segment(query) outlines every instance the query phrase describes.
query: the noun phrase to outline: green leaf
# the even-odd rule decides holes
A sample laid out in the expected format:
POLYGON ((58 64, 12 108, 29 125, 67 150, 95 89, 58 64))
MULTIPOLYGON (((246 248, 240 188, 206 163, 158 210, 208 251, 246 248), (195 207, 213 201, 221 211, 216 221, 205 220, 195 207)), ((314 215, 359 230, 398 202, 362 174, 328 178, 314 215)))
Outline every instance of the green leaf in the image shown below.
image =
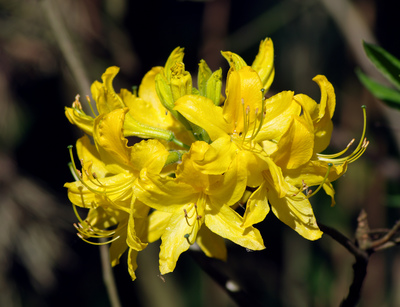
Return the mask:
POLYGON ((356 69, 356 73, 361 83, 376 97, 384 102, 391 107, 395 108, 400 109, 400 92, 390 88, 388 88, 371 79, 364 74, 360 69, 356 69))
POLYGON ((364 42, 363 43, 364 49, 368 57, 381 73, 395 86, 400 90, 400 60, 398 59, 382 48, 378 46, 364 42))
POLYGON ((396 208, 400 207, 400 195, 387 195, 387 206, 392 207, 398 207, 396 208))

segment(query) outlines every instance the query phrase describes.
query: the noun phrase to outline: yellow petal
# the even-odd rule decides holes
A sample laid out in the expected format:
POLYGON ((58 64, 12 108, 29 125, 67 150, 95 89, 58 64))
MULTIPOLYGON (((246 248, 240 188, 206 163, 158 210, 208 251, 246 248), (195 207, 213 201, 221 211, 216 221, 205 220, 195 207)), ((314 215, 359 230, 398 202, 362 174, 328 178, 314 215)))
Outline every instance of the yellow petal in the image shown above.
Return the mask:
POLYGON ((285 169, 294 169, 308 162, 311 158, 313 154, 314 137, 312 125, 311 128, 305 120, 297 116, 296 117, 292 117, 293 119, 288 129, 279 140, 278 144, 278 149, 272 157, 276 164, 285 169))
POLYGON ((157 140, 152 139, 150 140, 145 140, 135 144, 131 150, 131 160, 134 168, 139 171, 143 168, 147 168, 147 172, 157 174, 159 174, 164 166, 169 154, 169 153, 161 143, 157 140))
POLYGON ((78 182, 65 183, 64 187, 68 188, 68 197, 71 202, 72 203, 77 206, 85 208, 94 208, 97 206, 96 203, 95 194, 87 189, 81 182, 77 181, 78 182))
POLYGON ((294 196, 279 198, 276 192, 272 189, 269 189, 268 195, 273 213, 283 222, 305 238, 309 240, 317 240, 322 236, 322 232, 319 229, 309 200, 301 193, 296 196, 294 196))
POLYGON ((130 248, 131 249, 139 251, 143 250, 147 245, 147 243, 143 243, 136 233, 135 224, 135 220, 133 212, 134 210, 133 208, 135 204, 133 203, 131 210, 131 215, 130 213, 129 218, 127 230, 127 237, 126 242, 130 248))
MULTIPOLYGON (((285 170, 285 175, 287 182, 295 186, 300 187, 304 181, 305 184, 310 187, 313 186, 320 185, 328 171, 328 162, 324 161, 316 161, 312 160, 298 169, 289 170, 291 169, 285 170)), ((328 182, 332 182, 336 180, 340 177, 346 172, 348 163, 344 163, 340 165, 334 165, 330 168, 329 175, 327 179, 328 182)))
POLYGON ((119 224, 113 237, 113 239, 119 236, 119 238, 111 243, 109 251, 110 257, 110 261, 112 266, 119 264, 120 258, 124 252, 125 252, 128 247, 127 242, 126 244, 127 232, 127 225, 125 222, 124 224, 119 224))
POLYGON ((181 253, 187 250, 190 246, 189 241, 192 245, 195 242, 199 228, 201 227, 202 219, 196 219, 194 205, 190 204, 182 207, 172 214, 167 228, 161 238, 162 240, 159 257, 160 269, 161 274, 165 274, 173 271, 176 265, 176 263, 181 253), (183 210, 184 208, 189 216, 194 217, 192 223, 191 225, 186 218, 183 210), (185 237, 189 234, 188 238, 185 237))
POLYGON ((169 221, 171 217, 171 213, 157 210, 154 210, 149 216, 148 238, 148 242, 150 243, 155 241, 161 238, 162 235, 165 231, 168 226, 169 221))
POLYGON ((209 176, 200 172, 195 166, 195 161, 203 158, 205 153, 210 147, 210 145, 202 141, 198 141, 193 143, 191 147, 189 152, 183 155, 182 159, 182 163, 178 165, 176 172, 176 177, 177 181, 185 183, 192 186, 196 191, 204 191, 209 185, 209 176))
POLYGON ((77 153, 79 158, 83 163, 91 161, 92 165, 91 169, 96 175, 96 177, 105 177, 108 173, 108 172, 95 146, 91 144, 90 139, 86 136, 85 136, 77 140, 76 147, 77 153))
POLYGON ((120 68, 113 66, 108 68, 102 76, 103 84, 97 81, 92 84, 91 88, 92 96, 96 102, 96 104, 99 114, 107 113, 116 109, 124 108, 125 106, 122 100, 116 93, 114 89, 112 84, 113 80, 118 73, 120 68))
POLYGON ((140 178, 133 187, 134 193, 138 199, 147 205, 158 210, 172 213, 177 210, 181 210, 181 206, 188 203, 192 200, 194 192, 196 193, 192 186, 182 182, 178 182, 170 177, 162 178, 157 175, 147 173, 146 169, 143 169, 140 174, 140 178))
POLYGON ((233 143, 228 135, 224 135, 226 136, 219 138, 213 142, 208 148, 204 155, 194 160, 194 167, 201 172, 205 174, 218 175, 224 173, 229 167, 232 161, 236 156, 238 151, 237 146, 233 143))
POLYGON ((198 233, 196 242, 200 247, 202 251, 206 254, 206 256, 226 261, 227 257, 227 251, 225 243, 223 238, 210 231, 207 227, 203 225, 198 233))
POLYGON ((265 117, 261 129, 254 140, 257 142, 274 139, 278 140, 287 129, 292 119, 292 115, 300 115, 301 110, 301 106, 293 100, 293 92, 289 91, 284 91, 273 96, 269 98, 265 101, 265 117))
POLYGON ((284 197, 288 192, 290 188, 289 184, 286 181, 283 175, 282 170, 282 169, 273 162, 272 159, 269 158, 265 160, 268 164, 268 170, 264 170, 263 173, 264 180, 266 181, 267 185, 267 187, 274 189, 277 193, 280 198, 284 197))
POLYGON ((127 139, 123 136, 123 127, 125 116, 125 114, 129 109, 117 109, 111 112, 99 115, 95 120, 94 131, 94 139, 98 150, 102 160, 105 164, 107 169, 114 174, 120 173, 132 169, 132 166, 130 161, 131 151, 127 144, 128 143, 127 139))
POLYGON ((272 40, 269 37, 264 40, 260 42, 259 51, 254 61, 251 66, 259 75, 263 85, 263 87, 267 92, 273 81, 275 72, 274 67, 274 49, 272 40))
POLYGON ((264 181, 258 188, 250 197, 247 202, 245 214, 244 214, 242 227, 245 228, 249 227, 264 220, 270 210, 267 193, 268 190, 264 181))
POLYGON ((246 62, 242 59, 239 55, 229 51, 224 51, 226 52, 221 52, 221 53, 225 59, 229 62, 230 67, 234 69, 234 70, 238 70, 245 66, 247 66, 246 62))
POLYGON ((137 251, 130 249, 129 250, 128 255, 128 259, 127 264, 128 262, 128 270, 133 282, 136 278, 135 271, 137 268, 138 267, 136 259, 137 259, 138 251, 137 251))
POLYGON ((210 183, 209 187, 204 191, 209 197, 210 203, 217 208, 224 205, 228 206, 232 206, 239 201, 242 197, 246 187, 246 181, 247 177, 245 165, 238 160, 239 159, 234 159, 231 164, 229 168, 224 175, 214 176, 210 176, 210 183))
POLYGON ((260 185, 264 179, 262 173, 263 171, 269 168, 268 164, 266 160, 265 154, 262 154, 262 149, 256 144, 252 150, 240 150, 237 155, 237 160, 238 158, 239 163, 243 165, 247 173, 247 186, 252 187, 256 187, 260 185))
POLYGON ((205 219, 205 223, 208 228, 213 232, 224 238, 228 239, 235 243, 244 247, 251 250, 261 250, 265 248, 262 237, 257 229, 250 227, 244 229, 241 227, 243 220, 241 216, 229 207, 223 206, 218 209, 213 207, 208 206, 206 212, 205 219))
POLYGON ((209 99, 202 96, 194 95, 187 95, 182 97, 175 102, 175 110, 182 114, 186 119, 205 130, 213 141, 220 137, 226 136, 233 126, 227 122, 225 120, 222 114, 222 108, 218 106, 214 105, 213 101, 209 99))
POLYGON ((319 106, 319 116, 317 116, 321 119, 325 116, 329 117, 327 118, 332 118, 334 114, 336 103, 336 98, 333 86, 332 85, 327 79, 324 75, 318 75, 312 79, 319 85, 321 92, 321 98, 319 106))
POLYGON ((128 216, 125 212, 122 211, 109 209, 101 207, 97 207, 94 209, 90 209, 87 216, 85 220, 92 226, 99 229, 105 229, 113 227, 122 221, 127 220, 128 216))
POLYGON ((87 115, 77 111, 73 108, 70 108, 66 107, 65 110, 65 114, 70 123, 75 125, 89 135, 92 135, 93 131, 93 127, 94 119, 91 117, 87 115))
POLYGON ((164 114, 166 110, 162 105, 158 97, 155 87, 155 76, 161 72, 161 67, 157 66, 159 67, 154 67, 148 72, 147 72, 143 78, 138 91, 138 96, 144 100, 145 101, 151 104, 153 109, 157 110, 160 114, 164 114))
POLYGON ((252 127, 254 124, 256 117, 256 110, 258 110, 258 114, 261 114, 263 95, 261 91, 262 85, 260 78, 256 72, 250 66, 245 66, 237 71, 231 71, 227 83, 226 93, 227 97, 223 109, 224 118, 229 123, 234 123, 234 128, 238 134, 242 132, 246 133, 245 126, 252 127), (245 116, 248 123, 245 123, 245 116))

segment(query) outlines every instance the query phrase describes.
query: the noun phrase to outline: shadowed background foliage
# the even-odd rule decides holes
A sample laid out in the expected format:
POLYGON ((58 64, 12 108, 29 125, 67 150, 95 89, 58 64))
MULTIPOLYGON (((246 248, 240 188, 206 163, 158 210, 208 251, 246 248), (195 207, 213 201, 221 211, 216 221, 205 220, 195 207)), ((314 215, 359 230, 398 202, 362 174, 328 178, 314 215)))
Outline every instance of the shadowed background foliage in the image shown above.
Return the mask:
MULTIPOLYGON (((329 152, 337 152, 344 148, 352 138, 359 138, 362 128, 361 104, 367 105, 369 147, 363 157, 350 166, 348 173, 335 183, 337 205, 331 209, 329 198, 321 193, 311 199, 318 222, 334 227, 353 239, 358 214, 363 207, 367 211, 371 228, 390 228, 399 217, 400 195, 399 180, 400 115, 373 98, 360 84, 353 70, 358 66, 371 75, 377 74, 362 52, 362 40, 378 44, 400 58, 396 1, 384 0, 333 1, 325 0, 242 1, 234 0, 196 1, 60 0, 0 1, 0 306, 110 306, 102 280, 99 249, 83 242, 76 236, 72 224, 76 221, 62 184, 72 179, 67 166, 69 159, 67 145, 73 144, 81 132, 67 122, 63 107, 70 106, 78 92, 83 97, 89 94, 90 83, 99 79, 107 67, 114 65, 122 68, 113 85, 117 90, 138 85, 142 77, 151 67, 164 64, 170 52, 177 46, 185 47, 185 68, 195 76, 199 60, 204 58, 213 70, 222 67, 225 75, 229 67, 220 54, 220 50, 229 50, 240 54, 248 63, 252 62, 261 39, 272 37, 275 48, 276 75, 269 96, 284 89, 306 94, 319 101, 319 88, 311 79, 318 74, 324 74, 336 89, 337 107, 333 120, 335 125, 329 152), (67 36, 52 26, 52 17, 64 24, 67 36), (75 65, 65 58, 66 54, 78 61, 75 65), (74 50, 64 46, 65 42, 71 42, 74 50)), ((337 306, 347 292, 352 279, 352 265, 354 258, 341 246, 327 236, 316 242, 308 242, 270 215, 258 227, 263 235, 267 250, 250 253, 238 246, 228 245, 227 275, 236 277, 253 298, 268 306, 337 306)), ((165 284, 158 276, 157 245, 139 254, 137 280, 131 283, 124 259, 114 270, 122 306, 235 306, 234 302, 197 265, 188 253, 182 255, 174 273, 167 275, 165 284)), ((374 254, 371 258, 361 298, 361 306, 400 306, 400 256, 397 247, 374 254)))

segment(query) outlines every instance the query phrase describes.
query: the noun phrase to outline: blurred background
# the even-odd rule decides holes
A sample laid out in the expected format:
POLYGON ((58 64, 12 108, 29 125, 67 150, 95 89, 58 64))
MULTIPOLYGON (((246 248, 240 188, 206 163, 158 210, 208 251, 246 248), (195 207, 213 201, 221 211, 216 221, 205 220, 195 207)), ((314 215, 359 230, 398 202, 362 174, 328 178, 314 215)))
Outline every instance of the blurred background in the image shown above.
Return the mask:
MULTIPOLYGON (((114 65, 122 68, 113 85, 116 90, 139 85, 143 75, 154 66, 163 65, 171 51, 178 46, 184 47, 186 69, 196 76, 199 59, 205 59, 213 71, 222 66, 225 75, 229 67, 220 54, 220 50, 229 50, 239 54, 251 65, 261 40, 270 36, 274 42, 276 75, 269 96, 284 89, 306 94, 319 101, 319 88, 311 79, 318 74, 323 74, 333 83, 337 97, 337 108, 333 119, 335 126, 329 152, 341 151, 350 140, 361 136, 363 119, 360 105, 367 105, 369 147, 363 157, 351 165, 347 174, 335 183, 337 206, 330 208, 330 199, 322 192, 311 199, 318 221, 339 230, 353 239, 358 215, 362 207, 366 210, 371 228, 390 228, 400 216, 400 170, 399 157, 400 135, 400 113, 384 106, 362 87, 354 72, 357 67, 381 81, 380 76, 364 56, 362 40, 380 45, 395 56, 400 57, 398 13, 396 0, 267 0, 244 1, 234 0, 184 1, 170 0, 154 1, 102 0, 0 0, 0 306, 110 306, 102 278, 99 248, 85 243, 78 238, 72 225, 76 221, 63 184, 73 180, 68 169, 69 155, 67 149, 82 133, 64 117, 64 107, 72 104, 76 95, 88 96, 90 83, 99 79, 107 67, 114 65)), ((315 242, 306 241, 270 214, 264 222, 258 225, 267 247, 264 251, 250 253, 238 246, 228 245, 228 274, 237 278, 250 295, 266 306, 337 306, 347 294, 352 278, 354 257, 327 235, 315 242)), ((209 276, 203 272, 189 255, 183 253, 174 273, 165 276, 165 284, 158 276, 157 243, 138 255, 137 281, 131 282, 124 258, 114 271, 122 306, 236 306, 209 276)), ((395 247, 372 255, 359 306, 400 306, 400 250, 395 247)))

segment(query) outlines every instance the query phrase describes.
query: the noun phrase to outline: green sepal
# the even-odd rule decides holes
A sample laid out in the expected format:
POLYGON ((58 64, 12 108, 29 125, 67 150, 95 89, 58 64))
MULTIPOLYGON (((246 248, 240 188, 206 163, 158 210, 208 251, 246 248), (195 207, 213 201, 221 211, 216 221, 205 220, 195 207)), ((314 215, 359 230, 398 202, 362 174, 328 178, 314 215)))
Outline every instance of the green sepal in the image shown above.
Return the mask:
POLYGON ((207 81, 206 86, 206 94, 205 96, 213 101, 215 105, 219 105, 221 101, 222 78, 222 70, 220 67, 220 69, 214 72, 207 81))
POLYGON ((206 84, 212 74, 212 71, 204 60, 201 60, 199 64, 198 75, 198 79, 197 83, 198 85, 198 89, 200 93, 200 95, 205 96, 206 96, 206 84))
POLYGON ((169 154, 166 161, 164 166, 168 166, 169 165, 177 162, 181 160, 183 154, 187 152, 188 151, 184 151, 178 150, 180 151, 174 150, 173 151, 169 151, 169 154))
POLYGON ((186 129, 190 131, 191 127, 187 120, 178 112, 175 109, 174 111, 175 101, 172 93, 171 86, 164 74, 165 70, 163 68, 160 73, 156 75, 155 80, 155 86, 157 94, 161 102, 166 109, 179 121, 184 125, 186 129))
POLYGON ((124 136, 126 137, 130 136, 134 136, 142 138, 151 138, 162 139, 168 141, 173 141, 175 138, 174 133, 170 131, 146 125, 137 121, 128 113, 127 113, 125 117, 124 126, 123 125, 124 131, 124 136))
POLYGON ((200 141, 203 141, 210 144, 211 142, 211 140, 207 132, 202 128, 201 127, 194 124, 190 122, 189 122, 191 126, 193 134, 196 139, 200 141))
POLYGON ((169 81, 167 79, 164 74, 165 70, 163 68, 160 73, 156 75, 155 80, 155 88, 158 96, 161 102, 165 108, 171 112, 172 109, 173 111, 174 105, 174 101, 169 81))

